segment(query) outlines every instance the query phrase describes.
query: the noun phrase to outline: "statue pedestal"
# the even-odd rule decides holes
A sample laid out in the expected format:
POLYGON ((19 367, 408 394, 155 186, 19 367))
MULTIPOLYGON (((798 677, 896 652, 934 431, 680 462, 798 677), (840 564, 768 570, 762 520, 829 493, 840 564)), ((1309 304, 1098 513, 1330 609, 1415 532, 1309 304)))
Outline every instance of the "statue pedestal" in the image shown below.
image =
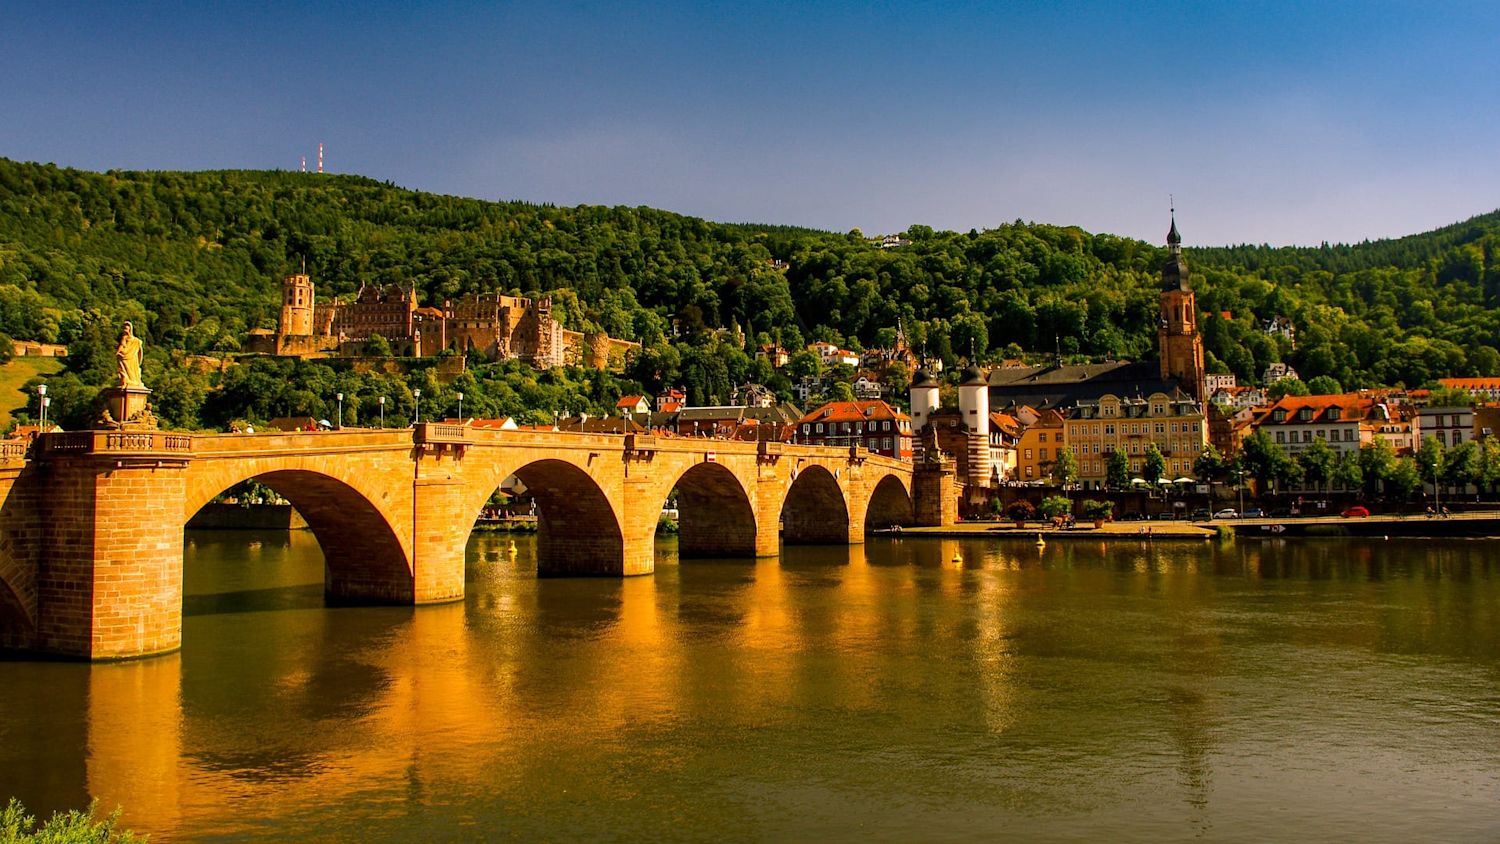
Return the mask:
POLYGON ((104 398, 104 410, 100 420, 103 427, 114 429, 137 430, 155 430, 157 426, 155 418, 148 409, 148 400, 151 390, 144 387, 122 387, 118 386, 104 389, 101 394, 104 398))

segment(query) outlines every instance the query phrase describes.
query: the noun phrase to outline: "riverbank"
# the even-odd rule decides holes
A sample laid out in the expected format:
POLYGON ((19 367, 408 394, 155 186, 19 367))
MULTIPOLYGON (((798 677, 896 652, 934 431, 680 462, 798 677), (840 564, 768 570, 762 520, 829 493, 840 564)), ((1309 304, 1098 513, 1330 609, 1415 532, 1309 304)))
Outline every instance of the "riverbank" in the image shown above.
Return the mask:
POLYGON ((872 535, 971 538, 986 536, 996 538, 1034 539, 1038 534, 1047 539, 1164 540, 1207 540, 1227 530, 1237 538, 1259 539, 1282 538, 1397 537, 1450 537, 1461 538, 1500 537, 1500 512, 1482 512, 1430 518, 1423 515, 1394 515, 1347 519, 1336 516, 1309 518, 1202 521, 1151 521, 1107 522, 1097 528, 1091 523, 1080 523, 1071 528, 1056 529, 1050 523, 1030 522, 1019 528, 1014 523, 968 522, 945 527, 906 527, 899 530, 876 530, 872 535))
POLYGON ((1217 535, 1218 529, 1210 524, 1186 522, 1163 521, 1159 522, 1106 522, 1097 528, 1091 522, 1079 523, 1071 528, 1054 528, 1050 523, 1030 522, 1019 528, 1012 522, 967 522, 944 527, 905 527, 898 530, 877 530, 874 535, 964 538, 990 537, 1034 540, 1039 535, 1047 539, 1108 539, 1137 541, 1159 539, 1204 541, 1217 535))

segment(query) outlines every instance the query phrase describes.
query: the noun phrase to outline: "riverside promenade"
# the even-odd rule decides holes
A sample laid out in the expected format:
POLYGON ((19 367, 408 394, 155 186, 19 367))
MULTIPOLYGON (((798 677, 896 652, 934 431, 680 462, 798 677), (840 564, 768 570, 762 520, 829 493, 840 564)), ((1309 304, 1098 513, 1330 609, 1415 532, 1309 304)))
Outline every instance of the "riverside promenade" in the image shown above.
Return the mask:
POLYGON ((1059 529, 1046 522, 1029 521, 1021 528, 1011 522, 989 521, 961 522, 950 526, 932 527, 906 527, 899 531, 883 530, 878 534, 892 536, 1033 539, 1039 534, 1048 539, 1082 539, 1128 541, 1155 540, 1206 540, 1219 535, 1222 528, 1232 532, 1235 537, 1253 539, 1369 537, 1435 537, 1500 538, 1500 511, 1454 513, 1447 517, 1428 517, 1422 514, 1400 515, 1376 515, 1364 518, 1344 518, 1337 516, 1191 521, 1109 521, 1096 528, 1092 522, 1080 521, 1072 528, 1059 529))

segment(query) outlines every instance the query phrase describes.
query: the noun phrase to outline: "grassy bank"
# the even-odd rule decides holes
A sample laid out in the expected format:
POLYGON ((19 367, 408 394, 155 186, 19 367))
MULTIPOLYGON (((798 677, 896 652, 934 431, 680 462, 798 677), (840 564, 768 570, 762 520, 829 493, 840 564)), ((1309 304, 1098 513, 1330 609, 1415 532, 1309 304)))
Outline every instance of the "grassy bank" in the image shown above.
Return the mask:
POLYGON ((0 431, 9 426, 13 412, 24 409, 28 398, 22 389, 28 380, 39 375, 50 375, 63 370, 63 359, 47 357, 18 357, 0 366, 0 431))

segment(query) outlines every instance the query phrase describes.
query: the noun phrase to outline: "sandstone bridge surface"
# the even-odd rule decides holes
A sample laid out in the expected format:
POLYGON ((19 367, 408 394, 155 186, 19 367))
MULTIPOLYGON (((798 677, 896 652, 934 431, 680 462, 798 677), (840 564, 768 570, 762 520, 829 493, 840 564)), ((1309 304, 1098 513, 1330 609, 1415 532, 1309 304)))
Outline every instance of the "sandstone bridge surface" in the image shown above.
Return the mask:
POLYGON ((431 423, 404 429, 234 435, 101 431, 47 434, 29 447, 7 443, 0 451, 0 647, 98 660, 170 652, 181 645, 183 527, 198 510, 234 485, 254 478, 282 495, 303 515, 325 554, 325 594, 329 602, 431 604, 463 598, 465 547, 476 518, 500 483, 512 474, 521 479, 538 504, 538 574, 620 576, 652 573, 654 539, 663 502, 675 491, 680 517, 679 556, 775 556, 780 543, 861 543, 866 530, 895 524, 949 524, 956 506, 951 472, 844 448, 682 438, 485 430, 431 423))

